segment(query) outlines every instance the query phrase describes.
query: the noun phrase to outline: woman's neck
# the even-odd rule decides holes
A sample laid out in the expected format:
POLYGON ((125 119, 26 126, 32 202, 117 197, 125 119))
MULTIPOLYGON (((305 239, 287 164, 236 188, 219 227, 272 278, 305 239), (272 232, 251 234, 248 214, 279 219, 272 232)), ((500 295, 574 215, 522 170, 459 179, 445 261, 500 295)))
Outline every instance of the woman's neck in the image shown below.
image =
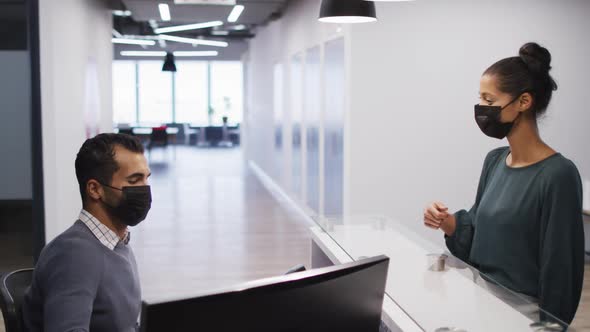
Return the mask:
POLYGON ((521 167, 533 164, 546 158, 555 153, 555 151, 546 144, 540 137, 536 120, 530 116, 523 114, 508 136, 509 143, 511 152, 507 160, 508 165, 514 167, 521 167))

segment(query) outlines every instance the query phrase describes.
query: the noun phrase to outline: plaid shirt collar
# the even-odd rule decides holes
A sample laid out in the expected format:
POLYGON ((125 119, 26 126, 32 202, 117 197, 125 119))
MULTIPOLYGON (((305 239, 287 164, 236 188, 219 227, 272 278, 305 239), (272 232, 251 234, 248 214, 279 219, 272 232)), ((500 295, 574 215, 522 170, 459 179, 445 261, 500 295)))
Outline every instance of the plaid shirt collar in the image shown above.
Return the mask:
POLYGON ((121 242, 128 244, 130 237, 130 233, 127 229, 122 239, 117 234, 102 223, 86 210, 82 209, 80 213, 79 218, 91 231, 100 242, 108 248, 112 250, 121 242))

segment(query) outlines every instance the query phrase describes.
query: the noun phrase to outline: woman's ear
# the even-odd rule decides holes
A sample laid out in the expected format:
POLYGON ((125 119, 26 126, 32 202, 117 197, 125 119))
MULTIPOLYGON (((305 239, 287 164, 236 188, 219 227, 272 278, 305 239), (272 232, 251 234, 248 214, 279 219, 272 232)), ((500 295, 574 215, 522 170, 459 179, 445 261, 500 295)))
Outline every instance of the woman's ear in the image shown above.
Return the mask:
POLYGON ((532 95, 528 92, 524 92, 520 97, 518 101, 518 105, 520 113, 531 109, 533 105, 533 99, 532 95))

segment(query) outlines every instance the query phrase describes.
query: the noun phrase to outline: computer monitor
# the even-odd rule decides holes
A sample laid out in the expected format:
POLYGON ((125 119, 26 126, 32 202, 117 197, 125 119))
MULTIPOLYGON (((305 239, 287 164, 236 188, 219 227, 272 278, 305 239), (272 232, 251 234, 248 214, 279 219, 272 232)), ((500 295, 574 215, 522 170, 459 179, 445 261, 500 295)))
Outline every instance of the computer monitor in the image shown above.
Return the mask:
POLYGON ((187 299, 159 302, 143 301, 140 328, 142 332, 208 331, 223 332, 332 332, 378 332, 380 323, 389 258, 384 255, 346 264, 322 268, 254 281, 226 290, 187 299))

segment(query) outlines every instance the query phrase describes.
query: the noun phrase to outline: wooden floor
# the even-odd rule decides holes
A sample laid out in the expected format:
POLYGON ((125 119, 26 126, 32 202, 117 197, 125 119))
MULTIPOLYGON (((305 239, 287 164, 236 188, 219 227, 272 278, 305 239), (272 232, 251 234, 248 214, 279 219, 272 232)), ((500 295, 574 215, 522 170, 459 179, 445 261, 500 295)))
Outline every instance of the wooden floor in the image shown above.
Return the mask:
MULTIPOLYGON (((211 291, 260 278, 283 274, 290 268, 301 263, 310 267, 310 236, 308 232, 309 225, 292 209, 273 198, 245 165, 240 150, 211 150, 177 147, 176 160, 172 151, 154 150, 151 157, 153 205, 148 218, 138 226, 131 229, 131 242, 138 264, 144 299, 165 299, 189 296, 211 291)), ((5 332, 2 318, 0 314, 0 332, 5 332)))
POLYGON ((310 264, 310 236, 307 230, 309 225, 294 211, 276 201, 249 170, 245 164, 240 149, 202 149, 178 147, 175 161, 172 154, 155 151, 151 157, 153 204, 148 219, 132 230, 131 243, 138 261, 144 298, 149 299, 184 297, 209 291, 260 278, 282 274, 296 264, 310 264))
MULTIPOLYGON (((148 219, 132 230, 131 241, 139 266, 143 297, 149 299, 185 297, 221 288, 254 279, 281 274, 296 264, 310 265, 310 239, 307 231, 308 225, 290 208, 270 195, 245 165, 240 150, 197 150, 178 147, 175 161, 174 154, 155 149, 151 158, 152 177, 151 182, 154 202, 148 219)), ((576 318, 573 325, 577 331, 590 331, 590 260, 586 265, 584 290, 576 318)), ((5 331, 0 314, 0 332, 5 331)))

